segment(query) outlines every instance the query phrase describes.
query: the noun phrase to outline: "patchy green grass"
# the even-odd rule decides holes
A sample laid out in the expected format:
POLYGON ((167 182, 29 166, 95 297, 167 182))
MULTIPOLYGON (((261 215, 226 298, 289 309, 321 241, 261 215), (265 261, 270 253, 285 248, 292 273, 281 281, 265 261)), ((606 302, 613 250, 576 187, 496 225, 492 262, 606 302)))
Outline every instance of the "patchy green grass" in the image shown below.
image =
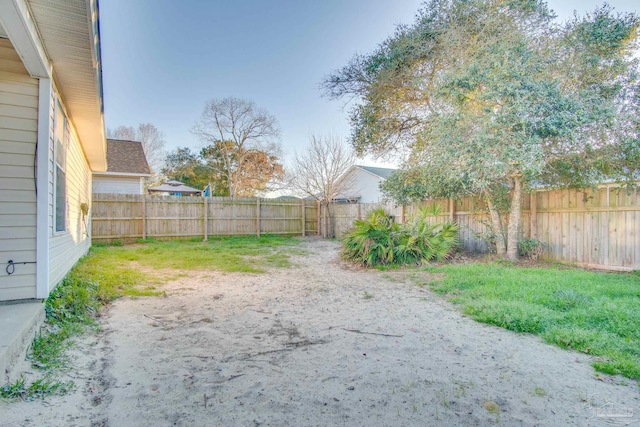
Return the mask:
POLYGON ((32 400, 38 398, 43 398, 52 395, 60 395, 65 394, 74 387, 73 381, 64 383, 54 380, 45 377, 34 381, 28 385, 22 375, 14 382, 0 387, 0 398, 11 400, 32 400))
POLYGON ((0 387, 0 397, 7 400, 29 400, 37 398, 44 398, 51 395, 64 394, 73 388, 73 382, 63 382, 58 379, 61 372, 67 368, 69 362, 66 351, 72 343, 74 337, 82 333, 88 328, 96 325, 95 316, 100 306, 97 283, 93 281, 84 281, 77 277, 75 268, 55 289, 50 295, 45 304, 46 322, 41 332, 34 338, 27 356, 34 367, 41 370, 41 377, 35 379, 28 384, 22 376, 14 382, 6 384, 0 387))
POLYGON ((100 302, 97 297, 98 293, 98 284, 94 281, 86 281, 79 278, 75 273, 75 268, 54 290, 45 303, 46 320, 45 327, 42 333, 38 334, 33 341, 28 356, 34 366, 47 371, 57 371, 65 368, 68 361, 65 354, 65 350, 71 344, 71 338, 81 333, 88 327, 95 325, 95 316, 100 306, 100 302))
POLYGON ((534 390, 534 395, 541 397, 543 397, 547 395, 547 393, 545 389, 540 387, 535 387, 534 390))
POLYGON ((121 296, 155 296, 164 294, 157 286, 184 274, 184 270, 215 270, 219 271, 261 273, 270 267, 285 268, 291 266, 290 255, 304 253, 295 247, 299 241, 293 238, 268 236, 259 237, 237 237, 214 238, 205 243, 200 240, 159 242, 151 241, 130 245, 96 245, 74 268, 56 288, 45 302, 46 322, 44 331, 34 339, 28 356, 34 367, 42 369, 45 376, 28 384, 22 377, 15 382, 0 387, 0 397, 8 399, 27 399, 63 393, 70 389, 71 385, 57 381, 57 374, 67 368, 69 362, 65 351, 73 343, 73 338, 89 328, 96 326, 95 317, 101 306, 121 296))
POLYGON ((98 293, 100 301, 107 302, 124 295, 131 296, 150 296, 163 294, 155 287, 179 276, 180 271, 211 270, 234 272, 263 273, 268 267, 285 268, 291 265, 289 258, 296 250, 298 239, 266 235, 259 238, 254 236, 212 238, 206 242, 199 241, 150 241, 133 245, 113 246, 100 246, 92 249, 90 254, 82 260, 74 270, 74 274, 85 282, 98 282, 98 293), (176 270, 174 275, 166 270, 176 270))
POLYGON ((476 320, 515 331, 539 335, 546 341, 562 347, 597 356, 593 364, 596 369, 607 374, 618 374, 635 379, 640 379, 640 276, 632 274, 600 273, 568 268, 523 268, 503 263, 433 266, 425 271, 445 275, 428 284, 437 292, 447 296, 451 301, 462 306, 464 312, 476 320))

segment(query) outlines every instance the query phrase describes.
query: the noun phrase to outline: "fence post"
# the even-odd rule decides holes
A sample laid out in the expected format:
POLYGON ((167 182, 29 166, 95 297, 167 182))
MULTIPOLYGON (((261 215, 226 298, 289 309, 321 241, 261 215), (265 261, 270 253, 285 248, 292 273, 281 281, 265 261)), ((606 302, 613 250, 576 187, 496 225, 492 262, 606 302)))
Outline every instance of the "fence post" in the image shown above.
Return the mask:
POLYGON ((530 195, 530 239, 537 239, 537 198, 535 192, 531 192, 530 195))
POLYGON ((207 197, 203 197, 204 221, 204 241, 208 241, 208 208, 207 197))
POLYGON ((302 236, 304 237, 306 234, 306 214, 305 209, 306 211, 306 205, 304 199, 302 199, 301 204, 301 212, 302 236))
POLYGON ((142 236, 143 240, 146 240, 147 236, 146 235, 146 195, 142 194, 142 207, 141 205, 142 212, 142 236))
POLYGON ((260 199, 261 198, 257 198, 256 211, 256 223, 257 237, 260 237, 261 233, 260 214, 261 216, 260 199))
POLYGON ((404 224, 405 222, 405 205, 403 204, 401 205, 400 216, 400 224, 404 224))
POLYGON ((322 217, 321 206, 320 201, 317 201, 317 232, 318 236, 322 236, 321 223, 321 215, 322 217))
POLYGON ((449 201, 449 219, 452 223, 455 219, 455 200, 452 198, 450 198, 449 201))

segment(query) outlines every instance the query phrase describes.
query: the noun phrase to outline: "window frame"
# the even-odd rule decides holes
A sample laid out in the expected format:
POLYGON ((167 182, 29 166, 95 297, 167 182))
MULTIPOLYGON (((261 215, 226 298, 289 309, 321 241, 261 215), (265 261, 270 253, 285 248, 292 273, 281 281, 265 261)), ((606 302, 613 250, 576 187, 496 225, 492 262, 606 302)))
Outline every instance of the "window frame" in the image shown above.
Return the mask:
POLYGON ((61 101, 58 97, 55 102, 54 115, 54 120, 53 145, 54 145, 53 174, 53 235, 60 235, 68 232, 67 220, 68 216, 67 208, 68 204, 67 184, 66 180, 69 134, 69 125, 67 116, 62 105, 61 101), (62 179, 62 200, 59 199, 59 179, 62 179), (61 200, 63 204, 61 214, 63 218, 59 218, 59 214, 58 210, 61 200), (58 122, 62 119, 62 124, 58 122))

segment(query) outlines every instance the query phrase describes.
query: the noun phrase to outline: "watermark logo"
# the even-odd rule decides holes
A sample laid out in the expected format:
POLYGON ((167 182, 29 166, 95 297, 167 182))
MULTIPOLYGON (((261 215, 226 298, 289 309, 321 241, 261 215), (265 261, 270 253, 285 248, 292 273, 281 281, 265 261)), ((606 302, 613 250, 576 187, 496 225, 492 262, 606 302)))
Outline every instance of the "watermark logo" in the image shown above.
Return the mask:
POLYGON ((634 409, 598 395, 592 395, 585 404, 585 408, 589 414, 588 419, 591 421, 597 421, 611 425, 630 425, 640 421, 640 412, 634 409))

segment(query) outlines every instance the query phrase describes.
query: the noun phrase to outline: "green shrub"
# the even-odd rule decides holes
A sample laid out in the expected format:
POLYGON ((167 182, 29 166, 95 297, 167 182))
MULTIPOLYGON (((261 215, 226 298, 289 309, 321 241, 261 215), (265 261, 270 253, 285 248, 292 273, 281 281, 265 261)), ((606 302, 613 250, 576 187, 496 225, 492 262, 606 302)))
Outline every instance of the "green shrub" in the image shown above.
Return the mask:
POLYGON ((450 254, 457 244, 458 229, 456 225, 449 222, 442 224, 429 224, 429 218, 439 214, 439 208, 432 209, 420 209, 417 214, 403 227, 399 236, 399 243, 395 249, 397 262, 403 264, 420 263, 433 260, 442 261, 450 254))
POLYGON ((341 254, 344 259, 368 266, 395 264, 418 264, 433 260, 441 261, 449 255, 457 243, 457 226, 451 223, 439 224, 429 224, 429 217, 438 213, 423 209, 405 224, 401 225, 394 222, 392 217, 385 213, 383 209, 378 209, 370 212, 365 220, 356 220, 352 229, 342 240, 343 248, 341 254))
POLYGON ((527 257, 532 260, 537 260, 543 252, 544 248, 544 244, 536 239, 523 239, 518 241, 518 251, 520 256, 527 257))
POLYGON ((394 263, 394 249, 397 244, 398 234, 400 230, 399 225, 393 222, 393 219, 385 213, 383 209, 377 209, 370 212, 367 216, 365 220, 355 220, 353 228, 342 241, 343 245, 342 254, 343 258, 352 261, 365 265, 371 266, 390 263, 394 263))

